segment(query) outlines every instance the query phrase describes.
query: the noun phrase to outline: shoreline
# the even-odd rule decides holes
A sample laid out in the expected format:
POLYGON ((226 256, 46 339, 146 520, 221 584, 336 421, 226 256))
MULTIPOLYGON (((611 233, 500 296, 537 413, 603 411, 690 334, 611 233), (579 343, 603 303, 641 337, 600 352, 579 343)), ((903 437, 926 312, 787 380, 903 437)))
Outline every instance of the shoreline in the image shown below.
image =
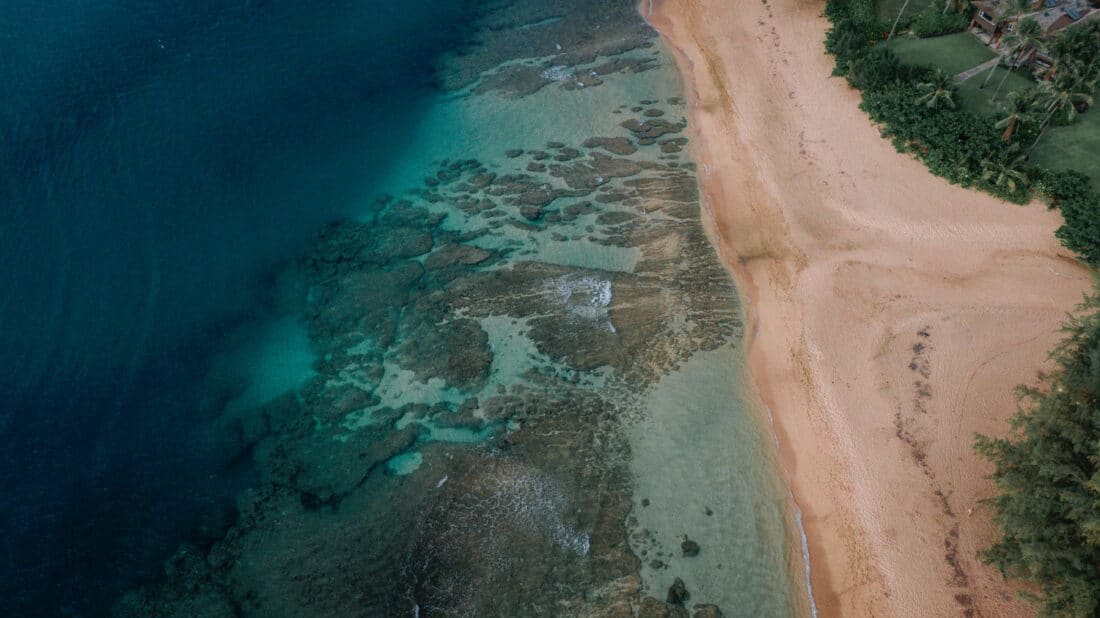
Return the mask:
POLYGON ((1090 275, 1053 237, 1060 217, 1037 203, 1022 208, 935 177, 920 162, 895 152, 858 107, 859 94, 831 75, 832 61, 824 54, 822 4, 795 0, 769 0, 737 7, 715 0, 643 0, 638 9, 673 52, 683 77, 708 234, 745 302, 747 378, 771 418, 779 447, 779 465, 802 517, 809 551, 811 598, 823 615, 1029 615, 1033 608, 1015 597, 1012 585, 977 560, 976 551, 993 540, 995 530, 980 500, 991 495, 990 466, 970 449, 973 433, 1003 434, 1014 409, 1013 386, 1033 380, 1058 336, 1059 324, 1087 290, 1090 275))

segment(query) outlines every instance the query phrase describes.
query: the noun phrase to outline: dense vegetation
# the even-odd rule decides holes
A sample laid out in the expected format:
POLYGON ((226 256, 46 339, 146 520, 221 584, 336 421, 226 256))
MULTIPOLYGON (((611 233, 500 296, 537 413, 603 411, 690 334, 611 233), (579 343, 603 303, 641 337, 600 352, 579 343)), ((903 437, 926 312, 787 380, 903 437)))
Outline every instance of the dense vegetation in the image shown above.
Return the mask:
MULTIPOLYGON (((1011 92, 1001 103, 997 117, 960 110, 955 99, 958 90, 953 77, 934 69, 905 65, 882 42, 892 26, 876 18, 873 0, 831 0, 825 11, 833 23, 825 44, 836 60, 835 72, 861 91, 863 108, 899 150, 917 156, 934 173, 960 185, 974 187, 1020 204, 1038 196, 1060 210, 1066 223, 1056 232, 1063 244, 1093 266, 1100 265, 1100 196, 1083 173, 1071 171, 1054 171, 1029 163, 1029 155, 1051 125, 1071 124, 1080 110, 1091 106, 1100 70, 1100 20, 1072 27, 1047 41, 1025 17, 1005 40, 1003 60, 1011 67, 1022 64, 1042 48, 1054 59, 1054 65, 1039 85, 1011 92)), ((1004 537, 981 555, 1005 573, 1038 585, 1044 615, 1100 616, 1100 295, 1091 297, 1065 328, 1067 338, 1051 353, 1057 368, 1036 388, 1021 388, 1010 435, 1004 438, 978 437, 977 451, 995 464, 994 479, 1000 492, 989 502, 1004 537)), ((916 34, 937 34, 956 28, 961 20, 944 15, 942 20, 927 10, 908 18, 908 25, 916 34)))
MULTIPOLYGON (((923 160, 932 172, 958 184, 980 189, 1019 204, 1039 196, 1061 210, 1067 222, 1057 234, 1064 244, 1093 266, 1100 264, 1100 194, 1075 172, 1045 170, 1029 162, 1028 156, 1052 124, 1072 123, 1080 108, 1091 105, 1100 70, 1100 22, 1094 21, 1067 29, 1048 45, 1034 37, 1027 27, 1018 28, 1018 34, 1005 39, 1006 61, 1018 65, 1043 46, 1056 60, 1049 79, 1029 91, 1008 96, 1001 118, 982 115, 959 109, 955 97, 958 88, 952 79, 931 69, 904 64, 881 43, 891 26, 876 17, 873 0, 832 0, 825 10, 833 25, 826 38, 826 49, 836 57, 835 74, 844 76, 862 92, 862 106, 899 151, 908 152, 923 160)), ((923 12, 910 19, 918 21, 923 12)))
POLYGON ((978 438, 978 451, 996 464, 995 481, 1000 492, 991 502, 996 520, 1003 530, 1003 539, 983 552, 983 558, 1008 573, 1035 582, 1042 588, 1045 615, 1095 616, 1100 606, 1100 398, 1100 297, 1091 297, 1080 315, 1065 327, 1068 336, 1051 354, 1058 366, 1039 388, 1020 388, 1020 410, 1012 420, 1012 434, 1007 438, 978 438))
POLYGON ((942 35, 965 30, 969 22, 968 18, 965 14, 956 12, 943 12, 936 3, 931 3, 909 20, 908 29, 917 37, 926 37, 942 35))

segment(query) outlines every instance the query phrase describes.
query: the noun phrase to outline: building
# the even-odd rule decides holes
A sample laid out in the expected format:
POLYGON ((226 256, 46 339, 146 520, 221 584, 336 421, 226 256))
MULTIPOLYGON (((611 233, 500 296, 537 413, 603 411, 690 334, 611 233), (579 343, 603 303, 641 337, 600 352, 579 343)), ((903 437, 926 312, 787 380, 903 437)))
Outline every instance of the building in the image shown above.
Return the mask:
POLYGON ((1039 22, 1045 34, 1050 35, 1080 20, 1100 17, 1100 11, 1092 7, 1087 0, 1034 0, 1029 6, 1027 12, 1017 16, 1015 8, 1010 0, 978 0, 972 4, 976 8, 969 27, 987 44, 998 46, 1004 35, 1011 33, 1015 22, 1021 18, 1032 18, 1039 22))

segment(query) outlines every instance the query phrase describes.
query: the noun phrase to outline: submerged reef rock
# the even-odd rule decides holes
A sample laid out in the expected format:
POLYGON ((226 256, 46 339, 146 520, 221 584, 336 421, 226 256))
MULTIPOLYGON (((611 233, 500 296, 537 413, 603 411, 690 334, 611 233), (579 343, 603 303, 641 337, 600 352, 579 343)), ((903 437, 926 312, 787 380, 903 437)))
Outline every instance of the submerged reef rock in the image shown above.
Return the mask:
POLYGON ((666 603, 655 598, 651 597, 645 597, 640 604, 637 615, 638 618, 668 618, 670 615, 670 610, 666 603))
POLYGON ((614 154, 621 155, 630 155, 635 153, 637 149, 629 139, 624 137, 595 137, 587 139, 582 145, 587 148, 602 148, 614 154))
POLYGON ((696 557, 700 552, 700 545, 696 542, 686 538, 681 544, 682 555, 685 557, 696 557))
MULTIPOLYGON (((693 355, 734 342, 742 327, 733 289, 699 222, 699 197, 693 166, 661 160, 666 145, 685 146, 684 123, 647 113, 618 125, 623 108, 610 110, 601 136, 549 135, 474 159, 438 160, 401 198, 380 197, 359 220, 334 222, 320 229, 308 251, 276 277, 279 307, 305 324, 315 359, 310 378, 291 392, 249 409, 230 408, 235 386, 225 381, 203 414, 214 429, 230 435, 238 452, 255 460, 260 480, 238 499, 239 516, 224 537, 204 547, 186 547, 170 560, 164 579, 128 594, 114 609, 119 616, 369 616, 686 615, 687 584, 679 578, 663 603, 641 582, 642 557, 632 552, 632 481, 626 429, 637 420, 647 390, 693 355)), ((481 18, 485 26, 465 51, 441 62, 441 83, 466 97, 523 97, 552 83, 565 89, 653 66, 652 33, 628 1, 491 2, 481 18)), ((699 545, 685 539, 683 555, 696 555, 699 545)), ((675 560, 662 552, 662 569, 675 569, 675 560)))
POLYGON ((567 89, 599 86, 601 77, 615 73, 645 71, 657 63, 650 55, 630 54, 653 46, 654 31, 638 17, 636 7, 631 2, 587 0, 517 0, 508 2, 496 2, 480 16, 478 33, 468 46, 446 58, 439 78, 445 89, 457 90, 473 86, 475 93, 494 93, 506 96, 528 96, 551 84, 567 89), (516 57, 536 60, 532 64, 515 62, 516 57))
POLYGON ((668 590, 667 603, 675 605, 681 605, 691 597, 682 579, 676 578, 668 590))
POLYGON ((449 385, 474 392, 483 385, 488 375, 493 356, 488 344, 488 337, 476 321, 465 319, 452 319, 438 322, 431 319, 429 312, 423 312, 428 319, 403 321, 399 338, 404 342, 397 348, 394 359, 404 368, 410 369, 425 381, 433 377, 441 378, 449 385))

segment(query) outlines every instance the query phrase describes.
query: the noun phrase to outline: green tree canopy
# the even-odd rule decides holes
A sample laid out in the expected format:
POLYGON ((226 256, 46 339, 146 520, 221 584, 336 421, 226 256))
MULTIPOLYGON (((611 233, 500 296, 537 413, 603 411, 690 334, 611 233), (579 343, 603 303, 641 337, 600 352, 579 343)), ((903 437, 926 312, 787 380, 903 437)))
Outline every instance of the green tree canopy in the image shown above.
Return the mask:
POLYGON ((1043 101, 1042 93, 1034 87, 1019 91, 1015 91, 1009 94, 1009 103, 1004 117, 999 120, 994 126, 999 129, 1004 129, 1002 136, 1003 142, 1009 142, 1017 129, 1021 126, 1033 123, 1039 116, 1043 101))
POLYGON ((916 101, 932 109, 942 107, 955 108, 954 94, 956 90, 953 78, 938 68, 926 81, 918 83, 918 87, 923 93, 916 101))
POLYGON ((1054 616, 1096 616, 1100 611, 1100 422, 1100 296, 1092 296, 1079 308, 1080 313, 1065 325, 1066 339, 1050 354, 1057 367, 1038 388, 1019 388, 1019 409, 1012 421, 1008 438, 977 437, 976 449, 997 466, 993 476, 999 492, 989 501, 996 521, 1005 533, 1001 541, 982 552, 985 562, 999 566, 1003 572, 1037 584, 1041 589, 1042 614, 1054 616))
POLYGON ((981 161, 982 171, 981 178, 999 188, 1006 188, 1008 192, 1014 194, 1019 188, 1026 187, 1029 179, 1023 169, 1026 159, 1024 155, 1012 157, 1019 145, 1013 144, 1003 156, 981 161))

